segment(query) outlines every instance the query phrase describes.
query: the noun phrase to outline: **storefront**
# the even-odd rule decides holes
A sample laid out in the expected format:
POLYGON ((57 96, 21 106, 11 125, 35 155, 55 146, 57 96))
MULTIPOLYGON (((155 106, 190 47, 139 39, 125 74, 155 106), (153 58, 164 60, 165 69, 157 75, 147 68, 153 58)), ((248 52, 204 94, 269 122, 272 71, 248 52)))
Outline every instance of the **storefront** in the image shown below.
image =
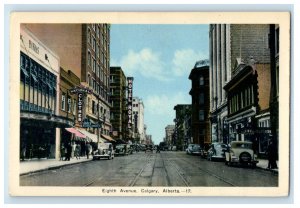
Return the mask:
POLYGON ((59 76, 59 57, 55 54, 44 45, 28 30, 21 24, 20 45, 21 50, 20 53, 20 159, 45 158, 57 158, 59 151, 59 146, 58 144, 60 139, 59 128, 64 126, 71 125, 70 121, 62 117, 58 116, 58 104, 57 100, 58 96, 59 76))

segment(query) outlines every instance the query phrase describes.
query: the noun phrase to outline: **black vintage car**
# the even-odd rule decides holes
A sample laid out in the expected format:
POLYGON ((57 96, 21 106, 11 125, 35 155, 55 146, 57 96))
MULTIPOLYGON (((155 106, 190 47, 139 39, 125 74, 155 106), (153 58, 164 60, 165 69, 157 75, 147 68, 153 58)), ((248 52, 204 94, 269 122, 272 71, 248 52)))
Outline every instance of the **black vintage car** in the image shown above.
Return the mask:
POLYGON ((146 145, 145 148, 145 154, 148 150, 149 151, 153 152, 153 145, 146 145))
POLYGON ((115 156, 123 156, 128 155, 127 146, 126 144, 117 144, 115 148, 115 156))

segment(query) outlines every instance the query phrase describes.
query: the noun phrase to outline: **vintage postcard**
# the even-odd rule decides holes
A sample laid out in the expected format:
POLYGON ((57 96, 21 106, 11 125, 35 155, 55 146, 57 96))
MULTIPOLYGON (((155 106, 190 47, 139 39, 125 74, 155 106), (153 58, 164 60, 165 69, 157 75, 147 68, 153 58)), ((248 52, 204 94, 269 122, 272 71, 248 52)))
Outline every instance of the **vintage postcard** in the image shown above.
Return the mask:
POLYGON ((108 12, 76 13, 16 12, 11 14, 10 33, 10 93, 9 192, 11 196, 251 196, 272 197, 289 196, 289 176, 290 50, 290 14, 286 12, 238 12, 234 13, 168 12, 137 12, 129 13, 108 12))

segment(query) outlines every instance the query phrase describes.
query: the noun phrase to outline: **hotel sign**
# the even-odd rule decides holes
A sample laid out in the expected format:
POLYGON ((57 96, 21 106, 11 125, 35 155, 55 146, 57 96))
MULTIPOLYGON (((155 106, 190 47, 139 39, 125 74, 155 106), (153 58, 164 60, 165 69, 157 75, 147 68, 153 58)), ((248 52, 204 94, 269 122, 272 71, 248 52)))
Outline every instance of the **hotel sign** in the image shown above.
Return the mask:
POLYGON ((128 90, 128 129, 131 129, 132 127, 132 113, 133 115, 132 108, 132 99, 133 95, 132 97, 133 80, 135 78, 131 77, 129 77, 127 78, 128 90))

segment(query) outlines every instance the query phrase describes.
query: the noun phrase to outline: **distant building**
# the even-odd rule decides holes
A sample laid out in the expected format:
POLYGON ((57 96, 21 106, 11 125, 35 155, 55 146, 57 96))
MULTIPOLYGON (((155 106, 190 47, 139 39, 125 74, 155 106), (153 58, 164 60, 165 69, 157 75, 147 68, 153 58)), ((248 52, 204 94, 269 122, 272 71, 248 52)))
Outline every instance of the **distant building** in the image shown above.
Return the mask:
POLYGON ((189 104, 179 104, 174 107, 175 113, 176 116, 174 120, 175 124, 175 129, 174 133, 175 141, 176 148, 182 150, 187 147, 188 143, 190 140, 188 133, 188 132, 190 129, 189 123, 188 120, 190 118, 191 114, 191 105, 189 104))
POLYGON ((139 142, 139 141, 143 141, 146 139, 146 135, 144 129, 144 105, 142 99, 141 99, 138 97, 133 97, 133 131, 134 139, 139 142))
POLYGON ((175 129, 175 125, 167 125, 165 128, 165 133, 166 137, 165 135, 167 145, 170 146, 174 145, 173 144, 173 137, 175 129))
POLYGON ((189 93, 191 95, 192 99, 191 130, 192 134, 191 143, 195 143, 200 145, 202 147, 207 148, 210 143, 211 143, 210 132, 209 111, 210 107, 209 80, 209 64, 208 60, 197 61, 194 67, 191 71, 189 77, 192 83, 192 87, 189 93))
POLYGON ((113 127, 112 131, 113 133, 113 137, 116 139, 120 138, 121 139, 126 139, 127 116, 127 110, 126 112, 127 107, 126 94, 126 77, 121 67, 110 67, 110 89, 111 107, 112 105, 111 112, 111 122, 113 127))

